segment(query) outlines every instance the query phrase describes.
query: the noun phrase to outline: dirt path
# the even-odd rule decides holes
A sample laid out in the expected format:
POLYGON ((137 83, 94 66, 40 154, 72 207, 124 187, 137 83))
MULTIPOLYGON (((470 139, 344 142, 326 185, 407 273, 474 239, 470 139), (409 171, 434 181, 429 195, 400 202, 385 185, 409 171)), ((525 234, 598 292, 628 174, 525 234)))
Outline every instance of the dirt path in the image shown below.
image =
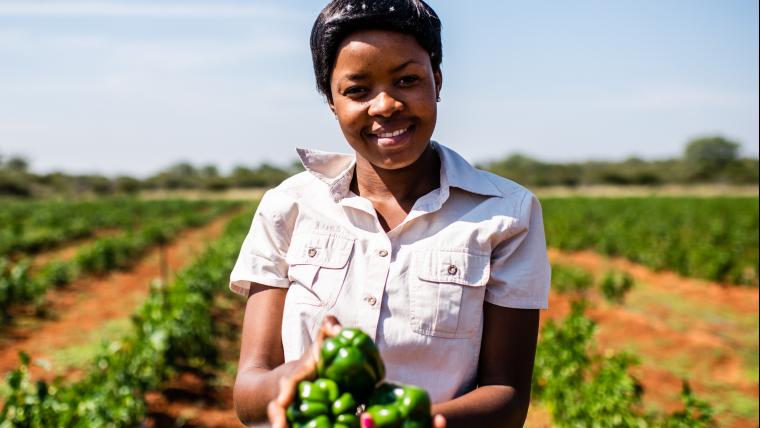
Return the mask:
MULTIPOLYGON (((0 376, 19 365, 18 352, 23 350, 34 359, 47 358, 58 349, 92 341, 92 333, 109 321, 129 317, 148 294, 150 281, 160 277, 159 248, 150 249, 128 272, 115 272, 101 278, 83 278, 62 289, 50 291, 48 295, 49 306, 45 309, 53 319, 33 320, 30 326, 21 324, 4 331, 0 341, 0 376)), ((236 212, 226 214, 199 228, 186 231, 166 247, 167 262, 171 276, 205 248, 209 242, 220 235, 225 225, 236 212)), ((51 376, 33 365, 33 374, 45 377, 51 376)))
MULTIPOLYGON (((600 351, 630 351, 641 358, 641 362, 632 372, 645 386, 645 403, 655 403, 664 410, 672 411, 680 407, 678 396, 683 378, 687 378, 700 398, 707 399, 719 414, 722 426, 741 427, 758 427, 758 419, 754 412, 758 396, 757 357, 758 289, 727 287, 720 284, 682 277, 670 272, 655 272, 625 260, 606 258, 592 252, 564 253, 551 249, 550 256, 553 263, 579 266, 598 276, 612 268, 628 272, 637 283, 622 305, 611 305, 592 292, 588 297, 592 304, 586 313, 599 324, 595 340, 600 351)), ((571 296, 552 293, 547 318, 561 318, 568 314, 571 296)))

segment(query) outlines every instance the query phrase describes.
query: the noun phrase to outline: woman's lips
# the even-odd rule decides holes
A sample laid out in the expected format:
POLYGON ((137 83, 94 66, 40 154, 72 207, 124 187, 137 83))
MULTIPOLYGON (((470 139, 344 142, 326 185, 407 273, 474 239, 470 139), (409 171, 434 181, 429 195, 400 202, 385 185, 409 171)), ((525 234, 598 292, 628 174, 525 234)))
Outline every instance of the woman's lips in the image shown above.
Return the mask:
POLYGON ((413 130, 413 125, 406 126, 408 127, 398 129, 379 132, 375 132, 370 134, 376 140, 378 145, 382 147, 392 147, 401 145, 407 141, 411 135, 413 130))

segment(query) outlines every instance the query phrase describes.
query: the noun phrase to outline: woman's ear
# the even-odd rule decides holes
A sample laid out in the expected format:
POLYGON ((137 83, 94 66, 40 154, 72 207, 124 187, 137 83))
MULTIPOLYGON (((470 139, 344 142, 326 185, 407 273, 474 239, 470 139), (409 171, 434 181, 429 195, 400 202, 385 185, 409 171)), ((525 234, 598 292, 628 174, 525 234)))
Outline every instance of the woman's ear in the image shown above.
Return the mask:
POLYGON ((440 70, 436 70, 438 71, 434 71, 434 77, 436 93, 436 99, 440 101, 440 94, 442 86, 442 74, 440 70))

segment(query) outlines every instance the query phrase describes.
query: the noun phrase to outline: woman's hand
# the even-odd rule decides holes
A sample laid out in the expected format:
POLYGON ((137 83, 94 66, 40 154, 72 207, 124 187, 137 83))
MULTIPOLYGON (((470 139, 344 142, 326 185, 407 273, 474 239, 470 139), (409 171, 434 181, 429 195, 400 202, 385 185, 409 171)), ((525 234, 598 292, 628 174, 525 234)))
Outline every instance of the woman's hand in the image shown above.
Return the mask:
POLYGON ((438 414, 433 417, 433 428, 445 428, 446 426, 446 421, 443 415, 439 414, 438 414))
POLYGON ((279 385, 279 392, 276 398, 268 404, 267 409, 268 417, 272 428, 287 428, 286 409, 292 402, 296 394, 298 383, 303 380, 312 379, 316 377, 317 367, 323 341, 327 338, 337 336, 340 332, 342 327, 337 319, 333 316, 328 315, 323 321, 316 340, 309 349, 299 360, 299 366, 292 375, 281 379, 279 385))
MULTIPOLYGON (((438 414, 432 418, 432 428, 446 428, 446 420, 442 415, 438 414)), ((371 418, 372 417, 365 417, 366 413, 362 415, 361 422, 361 428, 375 428, 375 425, 371 418)))

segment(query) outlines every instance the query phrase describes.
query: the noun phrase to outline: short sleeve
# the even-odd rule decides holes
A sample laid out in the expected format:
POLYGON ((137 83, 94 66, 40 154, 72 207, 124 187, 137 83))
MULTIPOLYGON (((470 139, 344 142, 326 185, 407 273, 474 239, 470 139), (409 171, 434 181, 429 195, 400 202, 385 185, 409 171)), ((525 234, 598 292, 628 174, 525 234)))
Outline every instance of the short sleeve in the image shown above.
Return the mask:
POLYGON ((520 217, 516 224, 517 232, 494 248, 491 258, 491 276, 487 287, 485 301, 499 306, 522 309, 546 309, 548 305, 548 296, 551 278, 551 270, 547 254, 541 207, 537 198, 529 193, 524 197, 520 211, 520 217))
POLYGON ((243 243, 237 260, 231 273, 229 286, 232 291, 247 297, 252 282, 264 285, 283 288, 289 287, 290 283, 288 276, 288 265, 285 259, 293 229, 294 207, 281 199, 282 197, 269 191, 262 197, 254 216, 251 227, 243 243))

